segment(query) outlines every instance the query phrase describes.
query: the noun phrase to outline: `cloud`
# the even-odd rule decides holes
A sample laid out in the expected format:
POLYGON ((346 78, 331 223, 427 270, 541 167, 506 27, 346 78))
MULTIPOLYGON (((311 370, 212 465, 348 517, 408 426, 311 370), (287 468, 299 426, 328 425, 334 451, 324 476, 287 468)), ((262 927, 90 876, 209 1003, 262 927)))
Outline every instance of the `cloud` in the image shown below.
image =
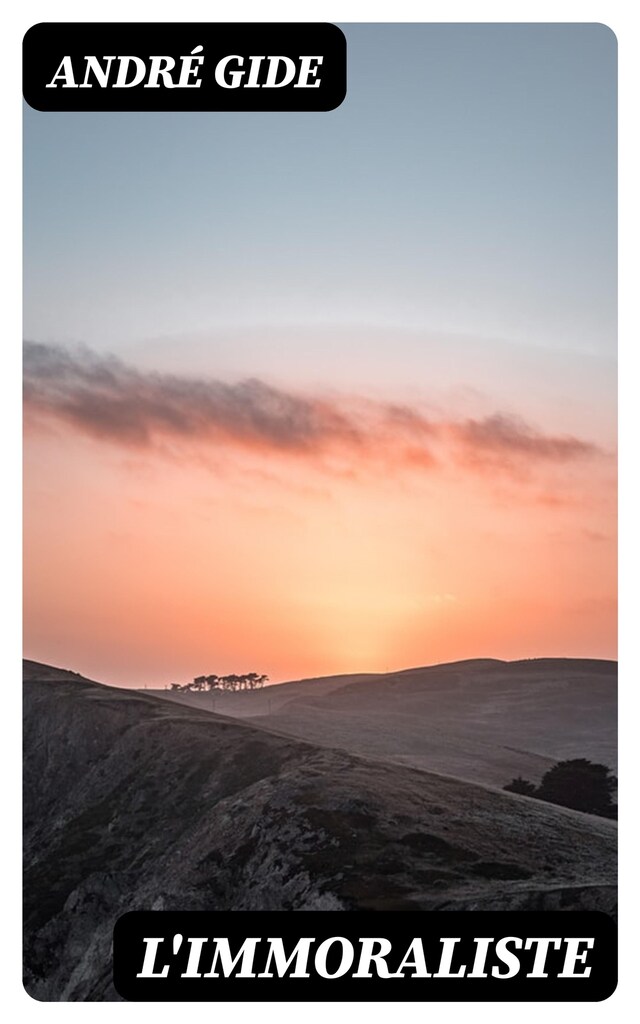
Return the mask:
POLYGON ((442 460, 481 465, 488 461, 509 471, 518 463, 570 461, 597 453, 597 447, 577 438, 542 434, 521 420, 499 413, 480 419, 458 421, 432 420, 414 407, 359 398, 332 398, 294 393, 252 378, 235 383, 137 370, 113 356, 99 355, 85 348, 73 351, 46 344, 26 342, 24 350, 25 413, 38 418, 61 422, 86 435, 131 448, 144 449, 168 442, 208 444, 222 448, 235 445, 272 454, 294 455, 319 460, 337 455, 347 469, 368 462, 425 470, 442 460))
POLYGON ((519 417, 497 413, 481 419, 468 419, 460 423, 451 425, 450 432, 469 458, 487 462, 509 464, 526 461, 564 462, 579 459, 596 454, 599 450, 594 444, 572 436, 556 436, 544 434, 534 429, 519 417))
POLYGON ((356 425, 329 403, 297 396, 272 387, 258 380, 247 380, 234 384, 213 380, 206 381, 155 373, 143 373, 112 357, 99 356, 85 349, 72 353, 57 347, 29 342, 25 345, 24 358, 25 398, 26 406, 66 422, 96 437, 137 446, 148 446, 160 435, 182 438, 216 439, 291 451, 313 451, 338 440, 356 447, 363 439, 356 425))

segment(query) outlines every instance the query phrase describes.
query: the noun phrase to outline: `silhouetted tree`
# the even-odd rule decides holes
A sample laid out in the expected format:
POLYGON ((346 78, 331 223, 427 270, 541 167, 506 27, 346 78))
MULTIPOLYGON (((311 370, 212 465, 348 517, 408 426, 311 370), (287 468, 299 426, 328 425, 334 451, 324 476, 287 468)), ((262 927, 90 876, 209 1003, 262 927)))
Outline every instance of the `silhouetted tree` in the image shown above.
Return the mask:
POLYGON ((503 787, 503 790, 527 796, 535 796, 537 793, 535 785, 530 781, 519 776, 515 778, 508 784, 503 787))
POLYGON ((589 813, 615 818, 618 808, 613 803, 611 797, 617 786, 617 779, 607 766, 582 758, 562 761, 547 771, 535 795, 541 800, 569 807, 589 813))
POLYGON ((232 674, 221 676, 214 674, 203 676, 195 677, 192 682, 182 685, 175 683, 170 686, 171 690, 187 692, 210 690, 217 690, 234 691, 261 688, 269 678, 268 675, 251 672, 240 675, 232 674))
POLYGON ((512 792, 590 813, 611 818, 617 818, 617 805, 612 802, 612 794, 617 786, 617 779, 606 765, 597 764, 583 758, 560 761, 545 773, 538 788, 528 780, 521 777, 516 778, 502 788, 507 791, 512 792))

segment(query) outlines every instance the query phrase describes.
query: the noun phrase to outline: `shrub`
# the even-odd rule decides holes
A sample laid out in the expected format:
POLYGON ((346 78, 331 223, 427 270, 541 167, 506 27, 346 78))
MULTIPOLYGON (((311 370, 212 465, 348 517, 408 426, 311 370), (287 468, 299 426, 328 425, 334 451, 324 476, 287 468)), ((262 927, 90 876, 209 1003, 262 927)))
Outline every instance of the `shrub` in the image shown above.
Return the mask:
POLYGON ((504 790, 515 793, 528 796, 532 796, 536 795, 536 789, 535 784, 519 776, 513 779, 510 783, 504 786, 504 790))
POLYGON ((617 805, 612 802, 612 794, 617 786, 617 779, 605 765, 595 763, 583 758, 560 761, 545 773, 538 788, 531 782, 519 776, 503 787, 507 791, 527 796, 585 812, 611 818, 617 818, 617 805))
POLYGON ((611 817, 616 810, 611 797, 617 786, 617 779, 607 766, 582 758, 559 762, 544 775, 536 795, 539 799, 569 807, 589 813, 611 817))

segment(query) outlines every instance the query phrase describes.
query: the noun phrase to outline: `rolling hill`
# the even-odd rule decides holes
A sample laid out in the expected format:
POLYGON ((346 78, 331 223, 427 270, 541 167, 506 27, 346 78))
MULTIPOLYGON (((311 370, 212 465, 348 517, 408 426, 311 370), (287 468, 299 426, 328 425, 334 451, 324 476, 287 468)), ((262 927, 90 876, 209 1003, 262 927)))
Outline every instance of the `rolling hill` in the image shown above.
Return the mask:
MULTIPOLYGON (((613 913, 615 903, 616 823, 407 765, 283 735, 266 726, 159 699, 149 694, 104 686, 67 671, 25 661, 24 678, 24 873, 25 985, 32 996, 46 1000, 116 1000, 112 985, 110 952, 113 923, 131 909, 319 910, 600 909, 613 913)), ((350 683, 319 698, 351 701, 350 683)))
POLYGON ((536 782, 558 760, 581 756, 617 768, 617 666, 615 662, 580 659, 536 659, 512 662, 483 659, 415 669, 385 675, 345 676, 280 684, 257 691, 236 694, 182 693, 164 690, 152 691, 159 696, 243 718, 249 717, 273 730, 322 744, 501 787, 519 774, 536 782))

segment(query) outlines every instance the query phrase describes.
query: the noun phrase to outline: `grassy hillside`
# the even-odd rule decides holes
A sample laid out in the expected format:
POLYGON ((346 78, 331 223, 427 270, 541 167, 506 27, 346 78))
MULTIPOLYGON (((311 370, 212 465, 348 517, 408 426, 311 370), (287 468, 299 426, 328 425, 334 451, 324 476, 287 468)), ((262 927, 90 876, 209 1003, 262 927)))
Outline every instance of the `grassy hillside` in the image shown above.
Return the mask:
POLYGON ((25 662, 25 969, 28 991, 42 999, 112 999, 110 947, 113 922, 130 909, 433 910, 494 908, 613 909, 615 901, 615 823, 401 765, 372 759, 274 734, 268 729, 131 691, 102 686, 67 672, 25 662))
POLYGON ((550 765, 563 758, 586 757, 615 769, 617 761, 617 666, 614 662, 579 659, 541 659, 513 662, 482 659, 374 676, 341 677, 288 683, 252 693, 224 695, 198 694, 176 695, 170 691, 157 691, 159 696, 245 718, 250 717, 276 731, 328 745, 500 787, 518 774, 537 782, 550 765))

